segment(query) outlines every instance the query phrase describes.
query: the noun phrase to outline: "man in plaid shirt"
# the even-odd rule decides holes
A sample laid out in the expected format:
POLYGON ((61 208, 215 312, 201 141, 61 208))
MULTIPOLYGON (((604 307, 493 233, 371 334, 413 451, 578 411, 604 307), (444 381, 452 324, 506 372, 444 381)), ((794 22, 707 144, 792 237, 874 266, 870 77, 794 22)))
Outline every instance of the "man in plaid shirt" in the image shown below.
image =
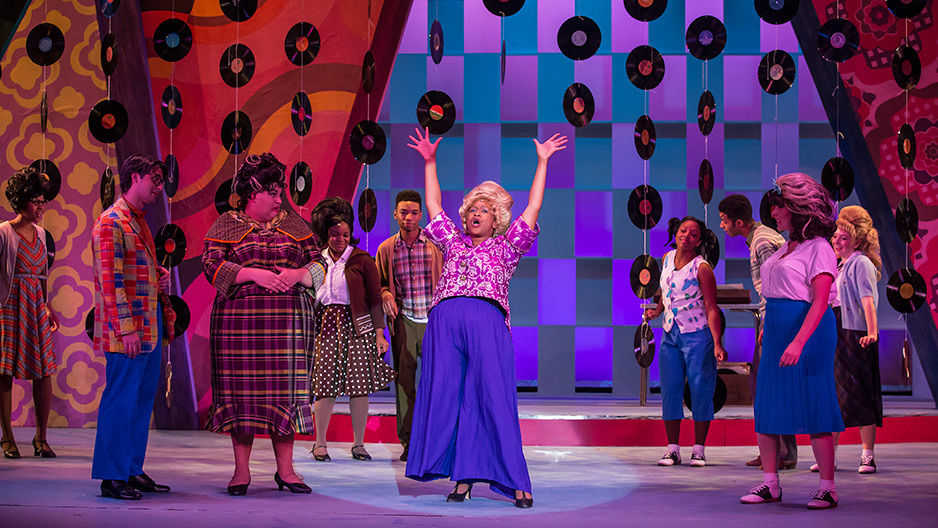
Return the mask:
POLYGON ((424 237, 419 224, 422 214, 422 200, 418 191, 406 190, 397 194, 394 215, 401 231, 386 240, 379 246, 376 259, 381 283, 383 310, 388 319, 394 365, 398 373, 396 380, 396 403, 398 435, 404 449, 399 460, 406 461, 418 381, 417 373, 429 308, 432 303, 433 294, 442 269, 442 255, 437 247, 424 237))
POLYGON ((162 195, 165 166, 161 161, 149 156, 133 156, 124 161, 120 171, 121 197, 97 218, 92 233, 95 296, 94 323, 94 350, 106 357, 106 384, 100 401, 91 478, 101 480, 102 496, 128 500, 141 499, 141 492, 169 492, 169 487, 155 483, 143 470, 150 420, 161 367, 162 347, 172 339, 175 316, 166 293, 169 287, 169 271, 157 264, 153 238, 143 215, 143 208, 162 195))

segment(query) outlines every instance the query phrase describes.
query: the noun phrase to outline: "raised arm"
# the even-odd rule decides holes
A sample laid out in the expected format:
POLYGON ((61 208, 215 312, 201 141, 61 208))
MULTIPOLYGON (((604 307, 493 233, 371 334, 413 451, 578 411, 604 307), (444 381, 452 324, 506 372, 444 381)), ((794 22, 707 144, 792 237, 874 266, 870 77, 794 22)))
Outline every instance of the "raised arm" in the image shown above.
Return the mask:
POLYGON ((551 155, 556 152, 566 148, 567 137, 559 134, 555 134, 543 143, 538 142, 537 139, 533 139, 536 149, 538 158, 538 162, 531 188, 529 194, 528 204, 522 215, 523 220, 529 227, 534 228, 536 224, 543 201, 544 191, 546 183, 547 162, 551 155))
POLYGON ((437 174, 436 151, 442 137, 438 138, 434 143, 430 141, 428 127, 423 134, 418 128, 415 128, 416 137, 412 135, 408 138, 412 141, 407 146, 417 151, 425 159, 425 194, 424 199, 430 219, 435 218, 442 210, 442 200, 440 187, 437 174))

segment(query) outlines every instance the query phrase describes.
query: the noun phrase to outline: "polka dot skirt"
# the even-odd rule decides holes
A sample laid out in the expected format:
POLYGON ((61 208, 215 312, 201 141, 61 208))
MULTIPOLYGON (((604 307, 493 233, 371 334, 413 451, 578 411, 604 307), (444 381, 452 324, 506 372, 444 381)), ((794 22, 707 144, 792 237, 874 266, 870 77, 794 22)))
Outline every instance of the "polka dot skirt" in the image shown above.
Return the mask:
POLYGON ((395 371, 379 357, 374 333, 370 332, 361 337, 355 333, 350 307, 346 305, 327 305, 319 315, 319 330, 315 342, 312 382, 312 393, 318 398, 344 395, 352 397, 364 396, 385 388, 396 376, 395 371))

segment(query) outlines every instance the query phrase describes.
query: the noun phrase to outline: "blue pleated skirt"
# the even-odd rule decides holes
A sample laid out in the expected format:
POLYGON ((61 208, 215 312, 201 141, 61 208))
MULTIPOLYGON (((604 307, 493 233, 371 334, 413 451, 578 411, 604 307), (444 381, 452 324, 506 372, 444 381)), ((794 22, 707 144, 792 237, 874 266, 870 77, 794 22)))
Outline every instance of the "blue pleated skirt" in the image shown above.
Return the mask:
POLYGON ((831 308, 826 310, 818 326, 807 342, 797 364, 785 367, 779 367, 780 357, 802 326, 810 306, 808 302, 788 299, 768 298, 766 306, 761 356, 754 407, 755 428, 757 433, 770 434, 815 434, 844 431, 844 425, 837 397, 834 372, 834 361, 837 338, 836 321, 831 308))

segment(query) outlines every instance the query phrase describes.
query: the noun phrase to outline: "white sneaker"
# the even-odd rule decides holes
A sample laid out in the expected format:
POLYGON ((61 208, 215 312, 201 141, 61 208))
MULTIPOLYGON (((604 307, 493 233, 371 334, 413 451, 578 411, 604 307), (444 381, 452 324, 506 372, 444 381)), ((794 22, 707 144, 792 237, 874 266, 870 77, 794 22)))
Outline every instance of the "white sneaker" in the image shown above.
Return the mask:
POLYGON ((838 504, 838 497, 836 491, 824 490, 819 489, 811 500, 807 503, 807 508, 813 510, 828 509, 836 507, 838 504))
POLYGON ((669 450, 658 460, 657 464, 660 466, 672 466, 681 464, 681 458, 679 452, 669 450))
POLYGON ((861 461, 860 465, 858 469, 858 473, 863 474, 871 474, 876 472, 876 466, 873 455, 867 456, 861 456, 861 461))

